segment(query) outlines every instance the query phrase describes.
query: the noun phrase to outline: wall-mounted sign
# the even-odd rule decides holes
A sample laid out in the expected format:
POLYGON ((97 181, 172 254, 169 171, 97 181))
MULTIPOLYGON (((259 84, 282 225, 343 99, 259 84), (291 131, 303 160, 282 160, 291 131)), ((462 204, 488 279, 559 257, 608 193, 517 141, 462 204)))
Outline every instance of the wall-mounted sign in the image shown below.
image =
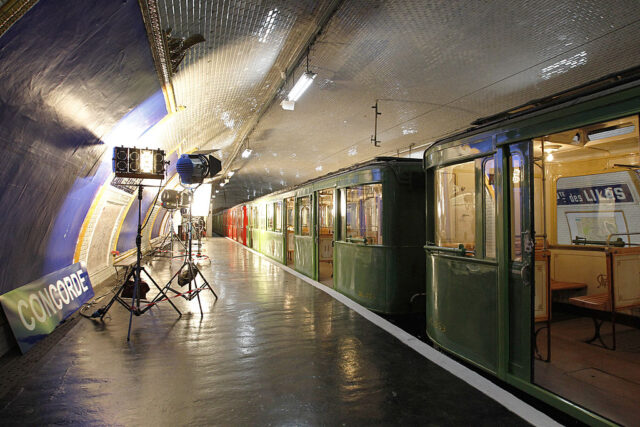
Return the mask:
POLYGON ((78 263, 45 276, 37 280, 0 296, 0 301, 21 351, 23 353, 30 349, 34 344, 48 335, 61 323, 95 295, 93 290, 84 263, 78 263))
POLYGON ((557 189, 557 205, 580 205, 589 204, 612 203, 627 203, 634 202, 632 194, 627 184, 614 184, 610 185, 603 185, 575 188, 557 189))

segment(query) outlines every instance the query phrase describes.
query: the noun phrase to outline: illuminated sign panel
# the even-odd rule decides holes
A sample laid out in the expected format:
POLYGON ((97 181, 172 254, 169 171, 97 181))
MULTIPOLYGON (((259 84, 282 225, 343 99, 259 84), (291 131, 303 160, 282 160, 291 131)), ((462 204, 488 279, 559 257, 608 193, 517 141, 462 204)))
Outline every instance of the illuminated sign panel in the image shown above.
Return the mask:
POLYGON ((634 201, 632 194, 627 184, 615 184, 613 185, 604 185, 587 187, 560 189, 557 190, 557 205, 580 205, 589 204, 612 203, 630 203, 634 201))
POLYGON ((30 283, 0 296, 0 300, 12 330, 22 353, 27 351, 40 340, 44 338, 73 313, 94 296, 94 292, 84 263, 77 263, 45 276, 30 283))

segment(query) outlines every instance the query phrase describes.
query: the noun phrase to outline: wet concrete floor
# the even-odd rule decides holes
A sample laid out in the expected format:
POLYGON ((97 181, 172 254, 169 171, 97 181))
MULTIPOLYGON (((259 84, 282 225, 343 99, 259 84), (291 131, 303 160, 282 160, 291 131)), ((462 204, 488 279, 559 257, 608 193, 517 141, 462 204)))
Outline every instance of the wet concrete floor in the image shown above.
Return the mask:
MULTIPOLYGON (((54 348, 42 358, 36 369, 24 373, 24 380, 0 400, 0 422, 4 425, 26 425, 74 424, 95 425, 388 425, 517 425, 526 423, 496 402, 437 366, 327 294, 234 243, 222 238, 208 238, 205 245, 212 264, 200 267, 220 297, 216 303, 209 291, 202 292, 204 315, 201 319, 197 301, 174 300, 184 314, 180 320, 167 302, 134 319, 131 343, 126 341, 128 314, 122 306, 114 306, 103 323, 81 319, 54 348)), ((170 276, 168 259, 157 259, 150 270, 158 281, 166 282, 170 276)), ((174 261, 172 271, 179 267, 180 261, 174 261)))

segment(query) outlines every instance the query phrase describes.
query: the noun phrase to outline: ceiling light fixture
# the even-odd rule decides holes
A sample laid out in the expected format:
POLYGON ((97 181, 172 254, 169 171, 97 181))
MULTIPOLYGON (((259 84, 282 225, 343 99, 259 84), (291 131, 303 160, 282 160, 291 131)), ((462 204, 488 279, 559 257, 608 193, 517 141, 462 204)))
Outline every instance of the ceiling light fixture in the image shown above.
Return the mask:
POLYGON ((250 148, 249 144, 249 140, 250 139, 246 138, 246 147, 242 153, 241 156, 243 158, 249 158, 251 155, 253 150, 250 148))
MULTIPOLYGON (((287 99, 289 101, 295 103, 310 86, 317 75, 309 70, 309 48, 307 49, 306 64, 306 72, 301 75, 299 79, 289 93, 287 99)), ((289 107, 292 111, 294 106, 293 104, 283 102, 282 105, 284 109, 290 109, 286 107, 289 107)))
POLYGON ((289 93, 288 96, 288 101, 296 102, 308 88, 311 84, 315 78, 317 74, 308 71, 302 74, 300 78, 289 93))
POLYGON ((225 182, 221 182, 220 185, 220 187, 224 187, 225 186, 225 182))
POLYGON ((228 173, 228 177, 232 177, 235 173, 235 171, 229 171, 228 173))

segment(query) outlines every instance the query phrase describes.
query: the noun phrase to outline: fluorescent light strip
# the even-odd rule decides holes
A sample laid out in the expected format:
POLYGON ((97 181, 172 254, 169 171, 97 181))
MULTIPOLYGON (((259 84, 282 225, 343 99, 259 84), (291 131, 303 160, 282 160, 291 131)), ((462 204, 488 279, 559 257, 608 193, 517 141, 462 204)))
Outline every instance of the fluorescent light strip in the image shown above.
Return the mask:
POLYGON ((296 83, 288 95, 288 100, 296 102, 308 88, 311 84, 315 78, 317 74, 310 72, 305 72, 296 83))

